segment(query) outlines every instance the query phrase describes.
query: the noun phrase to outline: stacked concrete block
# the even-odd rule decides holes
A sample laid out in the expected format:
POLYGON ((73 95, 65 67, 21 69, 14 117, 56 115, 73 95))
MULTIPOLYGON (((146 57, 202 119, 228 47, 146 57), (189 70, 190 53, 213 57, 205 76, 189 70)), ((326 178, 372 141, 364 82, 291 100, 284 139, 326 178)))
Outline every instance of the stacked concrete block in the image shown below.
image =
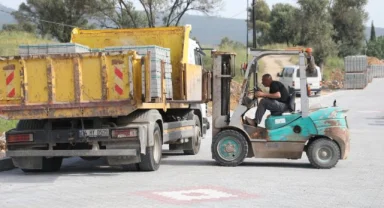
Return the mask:
POLYGON ((344 60, 345 69, 344 84, 344 88, 347 89, 364 89, 367 85, 368 83, 372 81, 371 70, 368 69, 368 60, 367 56, 347 56, 344 60))
POLYGON ((60 54, 81 53, 86 53, 90 52, 90 51, 89 47, 83 45, 72 43, 56 43, 54 44, 47 44, 27 45, 20 45, 19 48, 19 52, 20 56, 39 55, 54 55, 60 54))
POLYGON ((346 73, 344 77, 345 82, 344 83, 344 88, 347 89, 364 89, 367 85, 369 80, 368 79, 366 73, 346 73))
POLYGON ((375 78, 384 78, 384 65, 371 65, 370 67, 372 71, 374 79, 375 78))
MULTIPOLYGON (((172 70, 170 49, 157 46, 120 46, 118 47, 109 47, 105 48, 105 52, 112 52, 132 50, 136 51, 139 55, 146 56, 149 51, 151 54, 151 64, 150 74, 151 98, 159 98, 162 96, 161 87, 161 62, 164 61, 165 63, 165 75, 166 99, 173 99, 172 80, 172 70)), ((144 69, 142 72, 142 84, 143 82, 142 89, 143 89, 142 93, 145 94, 145 84, 144 69)))

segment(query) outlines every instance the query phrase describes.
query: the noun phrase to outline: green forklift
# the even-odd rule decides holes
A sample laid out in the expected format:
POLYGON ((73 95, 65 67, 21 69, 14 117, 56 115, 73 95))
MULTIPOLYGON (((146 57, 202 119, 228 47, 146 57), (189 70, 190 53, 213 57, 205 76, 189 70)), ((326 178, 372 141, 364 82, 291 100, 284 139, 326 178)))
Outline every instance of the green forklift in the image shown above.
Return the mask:
POLYGON ((235 54, 217 51, 213 51, 212 55, 214 59, 212 75, 212 142, 211 146, 212 158, 219 164, 223 166, 238 166, 247 158, 296 159, 301 159, 304 151, 312 167, 320 169, 329 169, 335 167, 339 160, 344 160, 348 158, 350 147, 349 129, 346 114, 348 110, 338 107, 335 100, 329 107, 321 107, 314 109, 309 109, 309 100, 307 94, 306 70, 305 55, 301 50, 255 50, 249 49, 248 53, 251 55, 252 59, 248 64, 242 84, 240 101, 235 109, 231 114, 230 107, 230 97, 231 81, 236 74, 235 61, 235 54), (256 97, 249 96, 253 90, 257 89, 258 63, 261 58, 270 55, 295 55, 299 56, 301 96, 301 109, 296 109, 295 101, 296 95, 293 89, 288 90, 290 95, 289 110, 285 112, 273 112, 265 121, 265 128, 248 125, 245 119, 245 114, 258 103, 256 97), (253 86, 250 85, 253 78, 253 86))

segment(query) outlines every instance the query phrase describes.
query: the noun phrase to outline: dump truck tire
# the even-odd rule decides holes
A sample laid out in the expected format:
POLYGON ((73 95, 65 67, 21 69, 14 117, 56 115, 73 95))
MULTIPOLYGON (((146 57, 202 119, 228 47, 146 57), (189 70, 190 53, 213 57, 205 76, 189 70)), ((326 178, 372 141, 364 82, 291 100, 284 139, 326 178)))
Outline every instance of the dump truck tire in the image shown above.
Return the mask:
POLYGON ((246 139, 240 132, 233 130, 224 130, 219 133, 213 138, 213 142, 211 148, 212 153, 213 157, 220 165, 225 166, 232 166, 232 167, 240 165, 248 155, 248 143, 246 139))
POLYGON ((154 142, 154 146, 146 148, 146 153, 145 155, 141 154, 141 161, 139 165, 141 171, 155 171, 159 169, 161 161, 162 155, 162 137, 161 130, 158 124, 156 122, 153 134, 154 142))
MULTIPOLYGON (((50 158, 42 157, 42 169, 22 169, 23 172, 52 172, 59 171, 61 167, 63 159, 62 157, 56 157, 50 158)), ((19 121, 16 127, 16 129, 21 131, 30 130, 39 130, 39 129, 43 130, 44 128, 45 122, 41 120, 23 120, 19 121)))
POLYGON ((339 148, 337 144, 333 141, 329 139, 324 138, 320 138, 310 143, 310 144, 307 151, 307 155, 310 162, 313 167, 320 169, 329 169, 335 167, 338 162, 341 156, 341 153, 339 148))
POLYGON ((43 160, 42 165, 43 165, 42 169, 21 169, 22 171, 27 173, 32 172, 55 172, 60 170, 62 163, 63 159, 62 157, 58 157, 48 158, 44 157, 42 158, 43 160))
POLYGON ((199 117, 195 115, 194 117, 195 123, 195 137, 190 138, 191 140, 190 144, 191 146, 191 150, 184 150, 184 154, 187 155, 194 155, 198 154, 200 149, 201 143, 202 134, 201 136, 202 129, 201 129, 199 117))

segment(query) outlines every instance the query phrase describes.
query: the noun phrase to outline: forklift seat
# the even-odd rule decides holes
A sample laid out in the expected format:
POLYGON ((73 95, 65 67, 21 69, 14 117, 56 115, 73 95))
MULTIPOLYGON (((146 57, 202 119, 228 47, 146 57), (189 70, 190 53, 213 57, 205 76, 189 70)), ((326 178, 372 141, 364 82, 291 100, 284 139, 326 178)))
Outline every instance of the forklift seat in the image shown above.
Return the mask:
POLYGON ((288 105, 286 109, 283 112, 279 111, 271 111, 271 116, 282 116, 283 113, 291 113, 295 111, 296 109, 296 102, 295 104, 296 93, 293 87, 288 86, 288 90, 289 96, 288 105))

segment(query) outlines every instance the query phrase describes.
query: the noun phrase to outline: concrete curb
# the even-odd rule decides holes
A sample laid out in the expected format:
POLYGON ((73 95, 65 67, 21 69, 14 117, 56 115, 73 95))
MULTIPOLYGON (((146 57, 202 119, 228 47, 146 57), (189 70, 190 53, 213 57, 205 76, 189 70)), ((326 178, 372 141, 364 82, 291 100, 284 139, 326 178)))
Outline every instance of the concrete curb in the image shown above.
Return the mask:
POLYGON ((15 168, 15 167, 11 158, 2 158, 4 159, 0 159, 0 172, 5 171, 11 170, 15 168))

